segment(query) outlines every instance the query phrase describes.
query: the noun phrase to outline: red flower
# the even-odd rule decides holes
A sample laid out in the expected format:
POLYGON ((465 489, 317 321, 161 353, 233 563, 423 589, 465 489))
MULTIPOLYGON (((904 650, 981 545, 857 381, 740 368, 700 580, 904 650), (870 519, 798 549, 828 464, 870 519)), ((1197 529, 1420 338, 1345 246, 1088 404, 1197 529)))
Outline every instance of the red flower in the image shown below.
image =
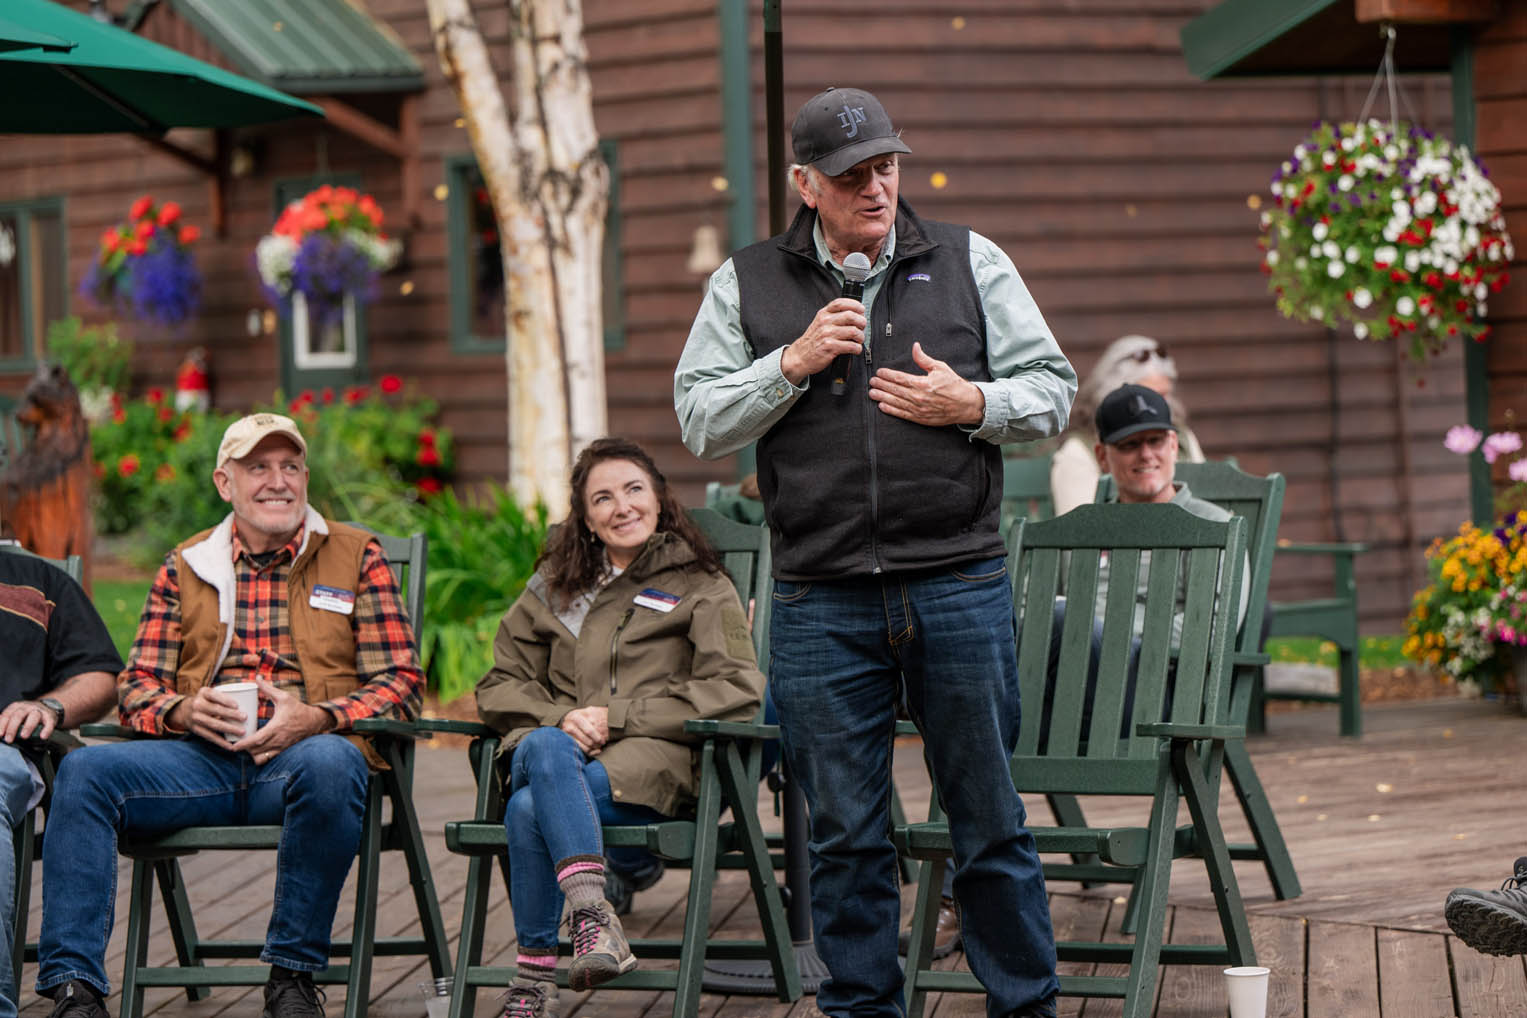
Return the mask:
POLYGON ((109 229, 102 234, 101 239, 101 246, 104 252, 109 253, 115 252, 118 248, 120 241, 119 237, 115 229, 109 229))
POLYGON ((148 195, 143 195, 130 206, 129 215, 131 220, 138 220, 144 217, 152 208, 152 198, 148 195))
POLYGON ((416 456, 416 461, 420 466, 431 467, 438 466, 441 461, 440 456, 437 450, 431 446, 421 446, 416 456))
POLYGON ((97 480, 104 480, 106 473, 106 467, 98 461, 97 461, 92 464, 94 473, 97 480))
POLYGON ((389 374, 381 377, 378 384, 381 392, 385 394, 393 394, 399 392, 402 387, 402 381, 397 375, 389 374))
POLYGON ((198 240, 200 235, 199 228, 194 225, 187 225, 182 227, 179 233, 179 241, 181 245, 188 246, 198 240))
POLYGON ((156 230, 155 224, 149 219, 139 220, 134 229, 135 236, 145 239, 153 235, 156 230))
POLYGON ((114 423, 121 424, 125 422, 126 416, 125 412, 120 406, 116 406, 113 410, 112 416, 114 423))
POLYGON ((436 435, 432 428, 424 427, 420 431, 418 437, 419 442, 422 447, 433 447, 436 443, 436 435))
POLYGON ((426 477, 416 481, 416 487, 421 495, 428 496, 439 494, 443 489, 441 481, 433 477, 426 477))
POLYGON ((167 405, 163 405, 159 407, 157 415, 160 422, 167 423, 173 419, 175 414, 173 409, 167 405))
POLYGON ((174 442, 179 443, 184 441, 189 435, 191 431, 191 425, 189 420, 183 420, 174 430, 171 436, 174 442))
POLYGON ((154 477, 156 481, 163 482, 172 481, 176 476, 176 471, 172 464, 165 463, 155 470, 154 477))
POLYGON ((148 390, 145 397, 149 403, 156 406, 162 403, 164 398, 163 390, 157 387, 153 387, 148 390))
POLYGON ((162 207, 157 218, 159 225, 166 227, 173 225, 181 216, 181 207, 175 201, 168 201, 162 207))
POLYGON ((321 401, 325 404, 332 404, 335 397, 332 387, 325 387, 321 393, 321 401))
POLYGON ((344 395, 346 403, 353 405, 361 402, 368 398, 370 393, 369 387, 363 386, 355 386, 347 389, 344 395))
POLYGON ((140 256, 146 253, 147 247, 146 243, 141 239, 135 239, 128 244, 126 249, 129 254, 135 256, 140 256))
POLYGON ((136 473, 140 468, 141 464, 139 458, 136 454, 129 453, 123 456, 119 461, 117 467, 119 474, 124 478, 129 477, 136 473))

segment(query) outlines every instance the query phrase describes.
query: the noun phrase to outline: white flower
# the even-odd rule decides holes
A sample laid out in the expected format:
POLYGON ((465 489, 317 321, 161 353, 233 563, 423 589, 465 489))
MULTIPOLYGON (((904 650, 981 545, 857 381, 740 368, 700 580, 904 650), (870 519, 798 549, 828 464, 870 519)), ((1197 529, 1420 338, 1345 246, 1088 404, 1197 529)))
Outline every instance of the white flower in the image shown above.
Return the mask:
POLYGON ((1391 246, 1384 246, 1376 249, 1374 253, 1374 259, 1376 263, 1381 263, 1386 266, 1393 265, 1398 254, 1397 249, 1391 246))
POLYGON ((1350 152, 1353 148, 1355 144, 1352 137, 1342 137, 1340 144, 1343 151, 1350 152))
POLYGON ((256 250, 257 269, 262 280, 266 285, 284 294, 290 291, 290 278, 298 247, 292 239, 283 235, 267 234, 257 243, 256 250))
POLYGON ((1322 245, 1318 244, 1314 244, 1309 250, 1310 257, 1317 259, 1321 258, 1323 255, 1322 245))
POLYGON ((1429 190, 1425 190, 1417 198, 1415 202, 1415 210, 1418 215, 1428 215, 1437 207, 1437 199, 1435 193, 1429 190))
POLYGON ((1404 264, 1407 272, 1414 273, 1419 269, 1421 262, 1421 257, 1418 251, 1412 250, 1405 253, 1404 264))
POLYGON ((1295 269, 1301 272, 1305 270, 1308 264, 1308 259, 1301 255, 1295 261, 1295 269))
POLYGON ((1265 258, 1266 263, 1270 266, 1273 266, 1277 264, 1279 259, 1279 253, 1276 249, 1267 251, 1265 258))
POLYGON ((1359 339, 1363 339, 1367 337, 1369 329, 1364 322, 1355 322, 1352 327, 1355 337, 1359 339))
POLYGON ((1327 150, 1322 155, 1321 160, 1323 165, 1328 168, 1332 166, 1336 163, 1337 157, 1334 151, 1327 150))
POLYGON ((1398 240, 1401 230, 1393 222, 1386 224, 1382 231, 1382 235, 1386 241, 1393 243, 1398 240))
POLYGON ((1338 178, 1337 185, 1339 190, 1343 192, 1349 192, 1354 185, 1354 178, 1349 174, 1344 173, 1338 178))
POLYGON ((1355 264, 1360 260, 1361 251, 1354 245, 1350 245, 1345 252, 1345 260, 1351 264, 1355 264))
POLYGON ((1317 321, 1323 320, 1324 316, 1323 308, 1315 304, 1308 309, 1309 316, 1313 319, 1317 321))
POLYGON ((1307 152, 1302 144, 1301 145, 1297 145, 1293 151, 1293 158, 1296 160, 1302 160, 1307 152))
POLYGON ((1488 288, 1483 282, 1476 284, 1473 293, 1476 300, 1482 302, 1486 300, 1488 293, 1488 288))
POLYGON ((1359 287, 1353 291, 1352 300, 1353 305, 1359 309, 1366 309, 1372 304, 1372 294, 1365 288, 1359 287))
POLYGON ((1345 263, 1339 260, 1333 259, 1327 265, 1327 274, 1334 279, 1339 278, 1345 273, 1345 263))
POLYGON ((1338 259, 1343 255, 1340 247, 1334 240, 1326 240, 1321 247, 1321 252, 1325 257, 1333 259, 1338 259))
POLYGON ((1326 223, 1317 221, 1312 227, 1311 232, 1312 237, 1318 242, 1326 239, 1329 233, 1329 228, 1326 223))
POLYGON ((1415 302, 1410 296, 1402 296, 1395 302, 1395 309, 1398 314, 1402 316, 1409 316, 1413 314, 1415 310, 1415 302))
POLYGON ((1265 229, 1272 223, 1272 217, 1270 211, 1262 211, 1259 218, 1261 228, 1265 229))

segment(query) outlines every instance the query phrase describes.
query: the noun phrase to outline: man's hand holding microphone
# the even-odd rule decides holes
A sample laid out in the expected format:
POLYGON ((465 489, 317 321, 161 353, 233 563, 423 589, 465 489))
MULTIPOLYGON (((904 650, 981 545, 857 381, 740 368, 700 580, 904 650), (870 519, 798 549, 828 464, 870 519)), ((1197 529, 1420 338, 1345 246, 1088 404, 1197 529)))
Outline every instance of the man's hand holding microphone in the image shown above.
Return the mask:
POLYGON ((833 371, 833 393, 841 396, 845 390, 849 358, 862 352, 868 313, 862 304, 863 284, 870 271, 870 260, 861 252, 851 252, 844 260, 845 281, 842 295, 819 310, 804 334, 784 349, 781 360, 781 372, 794 385, 799 386, 809 377, 833 365, 834 359, 839 360, 833 371))

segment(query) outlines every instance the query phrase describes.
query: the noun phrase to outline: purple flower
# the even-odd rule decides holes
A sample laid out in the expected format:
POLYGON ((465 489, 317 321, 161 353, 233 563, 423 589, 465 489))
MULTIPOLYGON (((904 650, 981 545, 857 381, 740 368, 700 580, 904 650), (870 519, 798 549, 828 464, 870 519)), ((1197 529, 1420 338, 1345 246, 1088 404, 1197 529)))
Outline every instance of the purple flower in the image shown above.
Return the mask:
POLYGON ((1487 463, 1493 464, 1501 454, 1519 451, 1522 447, 1522 440, 1520 435, 1513 431, 1494 433, 1485 438, 1481 447, 1481 451, 1487 463))
POLYGON ((1465 425, 1459 425, 1449 429, 1444 440, 1444 445, 1449 451, 1459 454, 1467 454, 1473 451, 1480 443, 1484 433, 1465 425))
POLYGON ((343 310, 343 298, 348 291, 367 296, 375 285, 377 273, 364 252, 353 245, 328 233, 309 233, 300 245, 292 266, 292 287, 305 295, 310 314, 325 325, 337 321, 343 310))
POLYGON ((168 327, 178 326, 195 314, 200 304, 201 279, 190 251, 172 240, 167 232, 156 232, 144 254, 127 256, 114 271, 107 270, 99 260, 92 261, 80 285, 80 294, 102 306, 111 306, 139 318, 168 327))

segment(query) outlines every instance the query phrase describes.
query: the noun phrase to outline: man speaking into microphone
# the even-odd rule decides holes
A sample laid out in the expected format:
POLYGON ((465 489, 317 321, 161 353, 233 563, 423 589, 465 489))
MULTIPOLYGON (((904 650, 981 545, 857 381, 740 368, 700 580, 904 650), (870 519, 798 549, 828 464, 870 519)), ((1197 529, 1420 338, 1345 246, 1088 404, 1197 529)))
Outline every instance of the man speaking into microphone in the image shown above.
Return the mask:
POLYGON ((990 1016, 1053 1016, 1055 953, 1042 873, 1007 767, 1020 721, 1012 606, 998 526, 1003 483, 999 444, 1057 435, 1066 423, 1077 379, 1012 263, 996 245, 968 228, 921 219, 899 196, 899 155, 910 153, 878 99, 860 89, 840 88, 814 95, 794 117, 791 180, 803 205, 784 234, 740 250, 713 274, 675 373, 675 402, 684 442, 702 459, 725 456, 756 440, 759 485, 771 534, 775 582, 769 675, 788 761, 811 807, 811 892, 815 945, 830 974, 817 995, 819 1009, 834 1018, 904 1014, 897 950, 899 883, 889 817, 890 761, 896 706, 903 696, 922 733, 959 861, 953 884, 969 965, 987 989, 990 1016), (858 299, 845 290, 845 269, 856 252, 870 265, 858 299))

